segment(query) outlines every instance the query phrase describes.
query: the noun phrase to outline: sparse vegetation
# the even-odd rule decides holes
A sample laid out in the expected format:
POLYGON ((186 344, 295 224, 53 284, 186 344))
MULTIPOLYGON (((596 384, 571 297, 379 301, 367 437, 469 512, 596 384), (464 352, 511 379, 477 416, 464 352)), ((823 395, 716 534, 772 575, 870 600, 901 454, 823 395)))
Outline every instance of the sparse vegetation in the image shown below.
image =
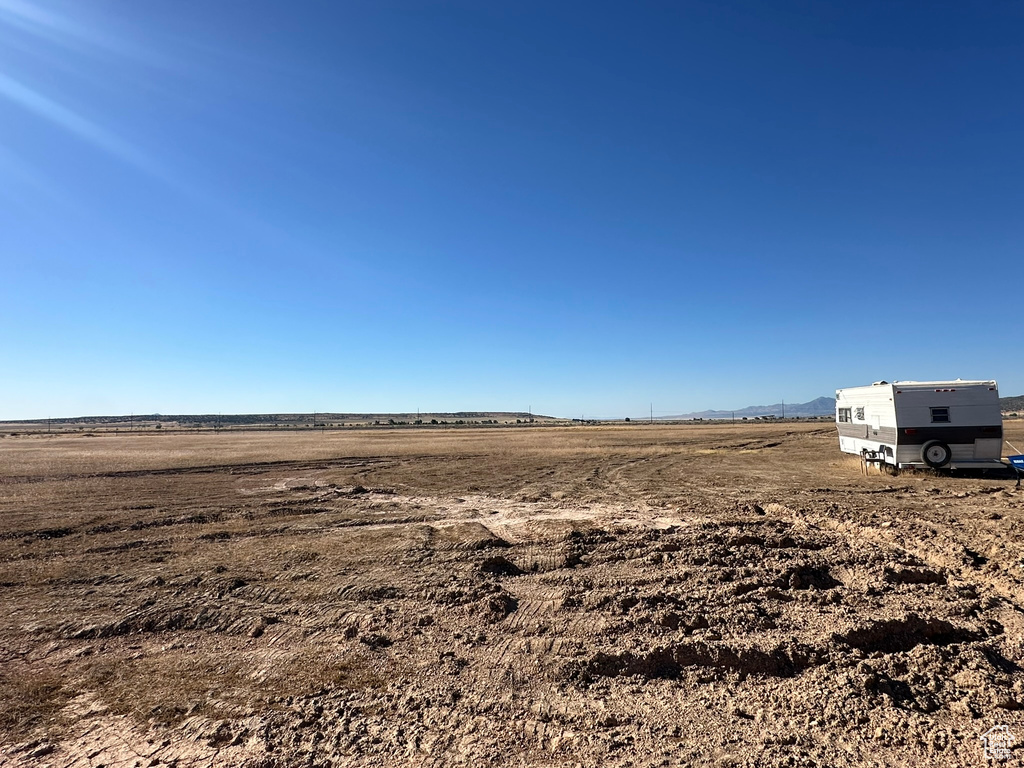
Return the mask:
POLYGON ((7 661, 0 669, 0 736, 12 740, 25 738, 35 732, 47 732, 51 728, 61 709, 72 695, 56 670, 37 665, 31 666, 7 661))
POLYGON ((1020 395, 1020 396, 1000 398, 1000 406, 1003 412, 1015 412, 1024 411, 1024 395, 1020 395))

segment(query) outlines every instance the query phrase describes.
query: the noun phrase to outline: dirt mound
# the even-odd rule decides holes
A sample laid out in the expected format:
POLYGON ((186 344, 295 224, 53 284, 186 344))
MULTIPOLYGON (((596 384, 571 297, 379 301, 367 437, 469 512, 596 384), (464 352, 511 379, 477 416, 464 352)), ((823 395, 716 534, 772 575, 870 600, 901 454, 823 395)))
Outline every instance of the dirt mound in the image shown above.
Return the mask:
POLYGON ((841 635, 834 636, 834 641, 868 653, 893 653, 909 651, 920 645, 929 644, 945 646, 980 639, 984 633, 955 626, 948 621, 934 618, 924 618, 912 613, 900 618, 870 622, 867 626, 852 630, 841 635))
POLYGON ((725 643, 714 643, 691 641, 669 646, 657 647, 639 655, 629 652, 621 654, 598 653, 584 666, 584 672, 591 675, 610 676, 635 675, 646 678, 658 678, 679 679, 687 667, 713 668, 723 671, 774 677, 790 677, 813 663, 818 654, 812 649, 799 647, 779 647, 768 650, 756 647, 743 647, 725 643))

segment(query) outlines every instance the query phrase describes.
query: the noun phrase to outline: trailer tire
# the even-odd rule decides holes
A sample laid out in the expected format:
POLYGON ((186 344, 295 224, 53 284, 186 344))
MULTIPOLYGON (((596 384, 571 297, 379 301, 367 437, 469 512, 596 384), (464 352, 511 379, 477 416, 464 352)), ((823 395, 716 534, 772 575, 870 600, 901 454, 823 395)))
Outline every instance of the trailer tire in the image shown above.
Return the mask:
POLYGON ((941 441, 933 440, 924 444, 922 448, 922 459, 928 466, 935 469, 939 469, 947 465, 951 459, 951 450, 947 444, 941 441))

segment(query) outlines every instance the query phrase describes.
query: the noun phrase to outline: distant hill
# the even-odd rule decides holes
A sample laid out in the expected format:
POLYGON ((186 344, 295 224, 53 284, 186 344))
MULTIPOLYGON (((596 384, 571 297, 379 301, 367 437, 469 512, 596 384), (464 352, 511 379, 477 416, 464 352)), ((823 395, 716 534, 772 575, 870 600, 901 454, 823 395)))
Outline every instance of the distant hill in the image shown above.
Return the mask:
POLYGON ((172 427, 176 428, 269 427, 297 428, 310 427, 373 425, 436 425, 497 424, 501 422, 525 422, 534 423, 559 421, 552 417, 526 412, 474 412, 418 413, 346 413, 330 412, 259 414, 181 414, 177 415, 149 414, 69 417, 46 419, 7 420, 0 423, 10 426, 32 426, 45 429, 60 428, 82 428, 139 429, 172 427))
POLYGON ((805 403, 791 403, 756 406, 749 406, 741 409, 731 410, 710 410, 685 414, 665 418, 678 419, 711 419, 752 418, 764 416, 795 417, 825 416, 835 414, 835 397, 824 396, 805 403))
POLYGON ((1002 412, 1020 412, 1024 411, 1024 395, 1017 396, 1005 397, 1000 398, 1000 404, 1002 412))

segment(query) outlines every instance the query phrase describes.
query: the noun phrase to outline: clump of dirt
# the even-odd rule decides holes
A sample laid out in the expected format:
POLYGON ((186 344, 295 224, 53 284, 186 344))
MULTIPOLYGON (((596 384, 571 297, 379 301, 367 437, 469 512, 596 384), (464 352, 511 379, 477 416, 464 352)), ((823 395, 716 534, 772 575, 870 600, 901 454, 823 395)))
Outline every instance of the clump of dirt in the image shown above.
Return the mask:
POLYGON ((480 565, 480 570, 482 573, 500 576, 517 576, 522 574, 523 572, 520 568, 503 556, 494 556, 485 559, 480 565))

